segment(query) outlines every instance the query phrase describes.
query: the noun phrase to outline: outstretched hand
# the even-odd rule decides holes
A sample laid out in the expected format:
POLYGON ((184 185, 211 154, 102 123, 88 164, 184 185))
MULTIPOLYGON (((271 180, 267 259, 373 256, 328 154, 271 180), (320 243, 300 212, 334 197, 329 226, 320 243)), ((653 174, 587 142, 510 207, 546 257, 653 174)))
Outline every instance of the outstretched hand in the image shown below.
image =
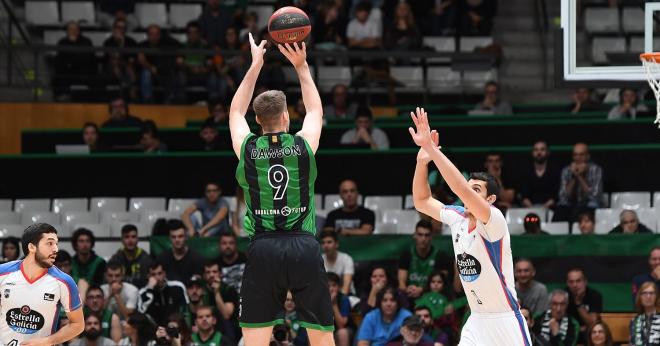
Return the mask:
POLYGON ((249 33, 249 40, 253 65, 256 64, 263 67, 264 59, 264 55, 266 51, 265 46, 267 42, 266 40, 262 40, 259 45, 257 45, 251 33, 249 33))
POLYGON ((434 144, 433 138, 431 132, 427 114, 424 109, 417 107, 415 113, 411 111, 411 117, 416 127, 416 131, 411 127, 409 127, 409 131, 414 142, 423 149, 428 150, 436 146, 437 148, 437 144, 434 144))
POLYGON ((279 43, 278 47, 280 51, 292 64, 296 68, 300 67, 306 63, 306 46, 303 41, 299 47, 297 41, 292 44, 287 43, 283 45, 279 43))
MULTIPOLYGON (((417 161, 423 163, 427 164, 428 163, 432 160, 430 156, 427 152, 427 151, 422 148, 420 148, 417 157, 417 161)), ((437 131, 432 129, 431 134, 432 140, 435 146, 438 147, 439 145, 439 135, 437 131)))

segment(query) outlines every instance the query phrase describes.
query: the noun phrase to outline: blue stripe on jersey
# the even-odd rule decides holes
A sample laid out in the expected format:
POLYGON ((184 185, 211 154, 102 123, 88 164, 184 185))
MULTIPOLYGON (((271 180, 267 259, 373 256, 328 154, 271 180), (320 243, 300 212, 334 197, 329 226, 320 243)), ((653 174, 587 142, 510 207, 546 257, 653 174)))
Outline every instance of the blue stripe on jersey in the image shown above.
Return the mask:
POLYGON ((464 216, 465 212, 465 208, 461 206, 453 205, 445 205, 445 208, 450 209, 456 211, 464 216))
POLYGON ((20 265, 22 261, 23 260, 15 260, 17 261, 8 262, 0 265, 0 276, 6 275, 20 270, 20 265))
POLYGON ((523 321, 523 318, 521 313, 519 310, 514 313, 518 322, 519 327, 523 336, 525 346, 531 346, 529 343, 529 339, 527 335, 527 329, 523 321))
POLYGON ((67 274, 63 272, 57 267, 54 266, 48 269, 48 274, 52 276, 59 281, 65 284, 67 287, 69 295, 69 311, 76 310, 82 306, 77 286, 72 278, 67 274))
POLYGON ((59 320, 60 308, 61 304, 57 304, 54 317, 53 320, 53 322, 51 330, 51 334, 54 334, 58 329, 59 320))

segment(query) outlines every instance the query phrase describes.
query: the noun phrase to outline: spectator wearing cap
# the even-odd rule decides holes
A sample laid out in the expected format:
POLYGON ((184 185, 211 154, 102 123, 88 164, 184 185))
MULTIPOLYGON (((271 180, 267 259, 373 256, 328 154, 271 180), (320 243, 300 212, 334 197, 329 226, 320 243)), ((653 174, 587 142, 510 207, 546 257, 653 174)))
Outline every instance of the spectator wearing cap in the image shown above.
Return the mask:
MULTIPOLYGON (((402 302, 396 288, 389 286, 382 289, 377 293, 376 302, 376 308, 365 315, 359 330, 357 337, 357 346, 384 346, 390 341, 395 339, 401 335, 401 327, 405 319, 413 314, 409 310, 402 308, 402 302)), ((423 333, 420 325, 419 336, 421 338, 423 333)))
POLYGON ((186 312, 184 315, 188 325, 192 325, 195 319, 197 308, 206 305, 204 304, 205 288, 206 284, 202 279, 200 275, 193 275, 190 279, 186 281, 186 292, 189 299, 189 303, 185 310, 186 312))
POLYGON ((643 233, 650 234, 654 232, 646 226, 640 222, 637 213, 633 210, 623 210, 620 214, 620 223, 609 232, 609 234, 634 234, 643 233))
POLYGON ((110 262, 118 263, 124 267, 124 280, 132 284, 137 287, 143 287, 147 283, 149 267, 153 261, 148 252, 138 246, 138 228, 132 224, 125 224, 121 230, 121 239, 122 247, 111 257, 110 262))
POLYGON ((186 238, 185 225, 179 220, 170 220, 167 225, 169 229, 169 236, 172 248, 165 251, 160 254, 157 260, 161 264, 169 279, 183 282, 195 274, 202 275, 204 259, 196 252, 188 247, 186 238))
POLYGON ((549 235, 549 233, 541 229, 541 220, 537 213, 528 213, 524 218, 524 224, 523 222, 524 230, 524 235, 549 235))
POLYGON ((340 139, 340 144, 344 145, 365 146, 375 150, 382 150, 389 149, 390 144, 387 134, 382 130, 373 126, 373 118, 371 110, 367 107, 361 106, 356 110, 355 123, 356 127, 345 132, 340 139))
POLYGON ((390 341, 385 345, 389 346, 431 346, 435 344, 429 340, 424 340, 423 336, 425 335, 423 322, 419 316, 413 315, 404 319, 403 323, 400 328, 400 336, 394 340, 390 341))
POLYGON ((85 279, 91 285, 100 285, 103 281, 103 275, 105 271, 106 263, 104 259, 97 255, 93 250, 95 243, 95 236, 89 229, 83 228, 76 229, 72 236, 71 243, 75 253, 72 259, 71 266, 71 277, 77 282, 81 279, 85 279))

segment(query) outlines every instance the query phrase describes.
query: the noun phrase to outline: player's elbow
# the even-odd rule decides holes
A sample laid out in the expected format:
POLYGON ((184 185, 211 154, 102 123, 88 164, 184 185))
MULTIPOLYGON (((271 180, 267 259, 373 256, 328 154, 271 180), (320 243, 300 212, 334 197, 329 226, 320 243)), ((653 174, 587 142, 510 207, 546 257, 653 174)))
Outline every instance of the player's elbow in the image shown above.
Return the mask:
POLYGON ((85 322, 83 321, 85 320, 74 323, 72 322, 70 323, 73 335, 75 337, 83 333, 85 326, 85 322))

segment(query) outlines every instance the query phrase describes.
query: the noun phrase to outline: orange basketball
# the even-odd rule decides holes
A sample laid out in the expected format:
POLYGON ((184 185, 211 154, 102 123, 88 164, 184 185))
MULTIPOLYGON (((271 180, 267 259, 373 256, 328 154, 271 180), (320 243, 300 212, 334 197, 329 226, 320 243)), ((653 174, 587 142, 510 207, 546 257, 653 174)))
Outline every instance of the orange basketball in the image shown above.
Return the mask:
POLYGON ((288 6, 279 9, 272 14, 268 23, 268 30, 271 37, 276 42, 284 44, 285 43, 301 42, 308 36, 311 31, 311 23, 306 13, 299 8, 288 6))

